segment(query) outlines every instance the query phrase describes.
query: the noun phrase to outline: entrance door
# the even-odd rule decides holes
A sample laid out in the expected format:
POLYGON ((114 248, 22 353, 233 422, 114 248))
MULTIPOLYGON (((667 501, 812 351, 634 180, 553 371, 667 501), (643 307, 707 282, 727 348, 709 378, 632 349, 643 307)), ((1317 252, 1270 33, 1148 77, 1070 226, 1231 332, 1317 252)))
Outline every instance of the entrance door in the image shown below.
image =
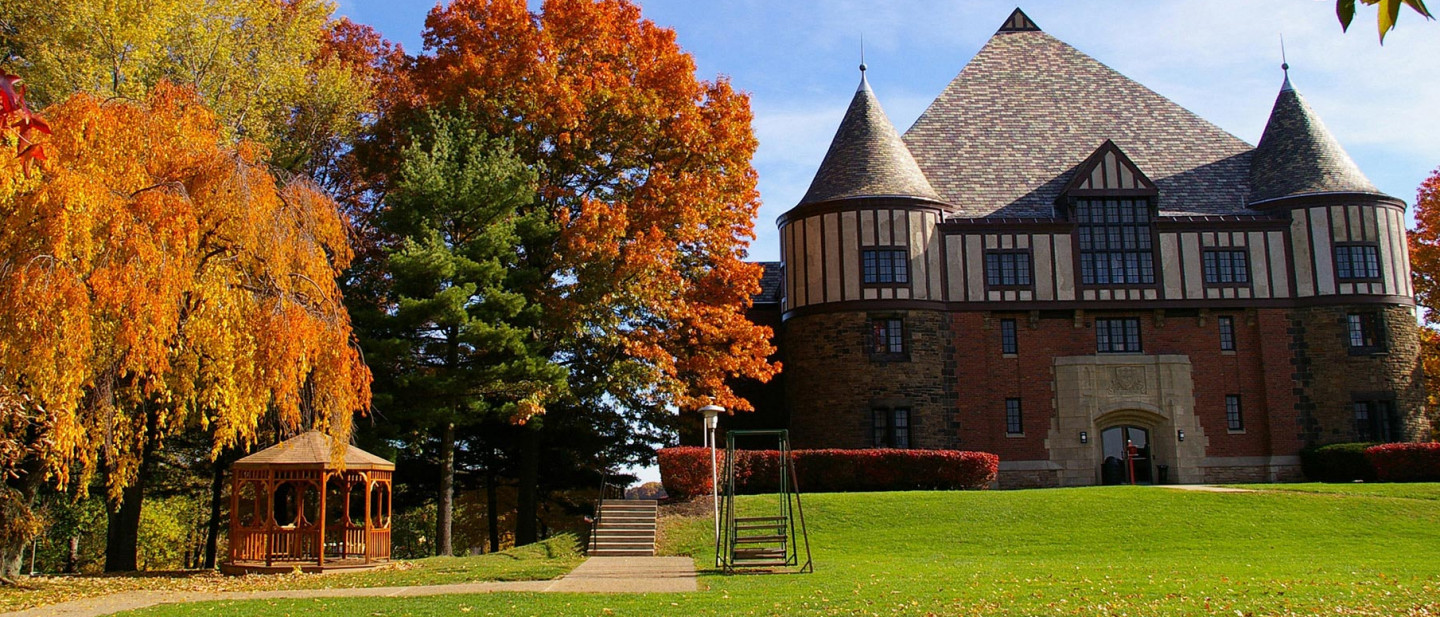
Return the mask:
POLYGON ((1116 426, 1102 430, 1102 447, 1103 453, 1102 484, 1125 484, 1133 482, 1130 476, 1131 460, 1133 457, 1134 483, 1152 483, 1151 468, 1151 448, 1149 442, 1147 429, 1136 426, 1116 426), (1136 453, 1131 457, 1127 452, 1127 444, 1134 444, 1136 453))

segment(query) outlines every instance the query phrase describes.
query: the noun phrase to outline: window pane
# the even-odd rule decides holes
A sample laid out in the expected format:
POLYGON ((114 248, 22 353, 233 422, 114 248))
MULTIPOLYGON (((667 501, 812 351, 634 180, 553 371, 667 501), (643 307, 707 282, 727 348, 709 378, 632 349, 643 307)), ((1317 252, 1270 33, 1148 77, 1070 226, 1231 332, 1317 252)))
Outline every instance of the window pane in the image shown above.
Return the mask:
POLYGON ((908 418, 909 410, 905 408, 898 408, 894 410, 894 426, 893 447, 898 448, 909 448, 909 425, 908 418))
POLYGON ((1015 319, 1001 319, 1001 325, 1002 353, 1007 354, 1016 354, 1018 350, 1016 323, 1015 319))
POLYGON ((1006 432, 1012 434, 1018 434, 1023 433, 1023 421, 1020 404, 1020 399, 1016 398, 1008 398, 1006 401, 1006 432))
POLYGON ((1226 395, 1226 410, 1227 426, 1229 430, 1243 430, 1243 419, 1240 406, 1240 397, 1237 395, 1226 395))
POLYGON ((1230 351, 1235 350, 1234 330, 1233 319, 1234 318, 1223 316, 1218 318, 1218 322, 1220 338, 1220 349, 1230 351))
POLYGON ((873 436, 873 445, 876 447, 884 447, 887 443, 887 439, 888 429, 886 416, 889 411, 881 409, 872 410, 873 436))

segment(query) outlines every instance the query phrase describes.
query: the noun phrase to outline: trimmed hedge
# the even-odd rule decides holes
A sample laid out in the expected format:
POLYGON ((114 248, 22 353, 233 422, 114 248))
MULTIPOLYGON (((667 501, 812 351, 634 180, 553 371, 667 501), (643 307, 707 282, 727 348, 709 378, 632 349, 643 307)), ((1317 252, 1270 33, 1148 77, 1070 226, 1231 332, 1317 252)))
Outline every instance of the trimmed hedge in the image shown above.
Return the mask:
MULTIPOLYGON (((985 489, 995 480, 999 460, 996 455, 982 452, 943 450, 859 449, 792 450, 800 490, 807 492, 861 492, 874 491, 985 489)), ((662 482, 669 496, 680 499, 708 494, 711 490, 711 470, 708 462, 709 448, 677 447, 659 450, 659 464, 662 482)), ((736 491, 743 495, 778 491, 780 457, 777 450, 736 450, 736 491)), ((723 474, 724 450, 717 450, 716 466, 723 474)))
POLYGON ((1303 473, 1310 481, 1331 482, 1375 481, 1377 477, 1375 469, 1366 457, 1365 450, 1378 444, 1370 442, 1358 442, 1354 443, 1340 443, 1305 449, 1300 452, 1303 473))
POLYGON ((1364 450, 1364 456, 1373 469, 1378 479, 1384 482, 1403 482, 1440 481, 1440 443, 1392 443, 1373 446, 1364 450))

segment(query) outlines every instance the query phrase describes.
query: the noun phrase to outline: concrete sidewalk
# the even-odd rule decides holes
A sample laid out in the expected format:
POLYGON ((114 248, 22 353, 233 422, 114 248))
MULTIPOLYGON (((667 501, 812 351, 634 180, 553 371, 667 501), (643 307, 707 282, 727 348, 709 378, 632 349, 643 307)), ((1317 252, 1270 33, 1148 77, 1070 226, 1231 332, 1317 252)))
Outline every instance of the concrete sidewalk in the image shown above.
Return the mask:
POLYGON ((404 597, 501 592, 654 593, 695 592, 698 588, 693 560, 687 557, 591 557, 567 575, 554 580, 540 581, 463 583, 440 585, 395 587, 311 589, 210 593, 167 591, 137 591, 84 599, 8 613, 2 613, 0 617, 95 617, 162 604, 213 601, 366 597, 404 597))

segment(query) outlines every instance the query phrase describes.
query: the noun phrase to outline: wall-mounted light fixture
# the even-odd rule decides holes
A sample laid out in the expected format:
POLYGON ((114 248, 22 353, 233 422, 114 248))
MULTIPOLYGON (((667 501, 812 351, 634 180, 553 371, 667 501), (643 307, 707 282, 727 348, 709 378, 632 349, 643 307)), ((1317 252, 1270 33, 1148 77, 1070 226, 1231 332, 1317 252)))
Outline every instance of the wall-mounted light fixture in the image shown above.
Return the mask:
POLYGON ((1088 432, 1084 431, 1080 431, 1079 436, 1080 441, 1083 445, 1088 443, 1088 432))
POLYGON ((1183 442, 1185 439, 1185 430, 1181 429, 1177 431, 1177 435, 1178 441, 1183 442))

